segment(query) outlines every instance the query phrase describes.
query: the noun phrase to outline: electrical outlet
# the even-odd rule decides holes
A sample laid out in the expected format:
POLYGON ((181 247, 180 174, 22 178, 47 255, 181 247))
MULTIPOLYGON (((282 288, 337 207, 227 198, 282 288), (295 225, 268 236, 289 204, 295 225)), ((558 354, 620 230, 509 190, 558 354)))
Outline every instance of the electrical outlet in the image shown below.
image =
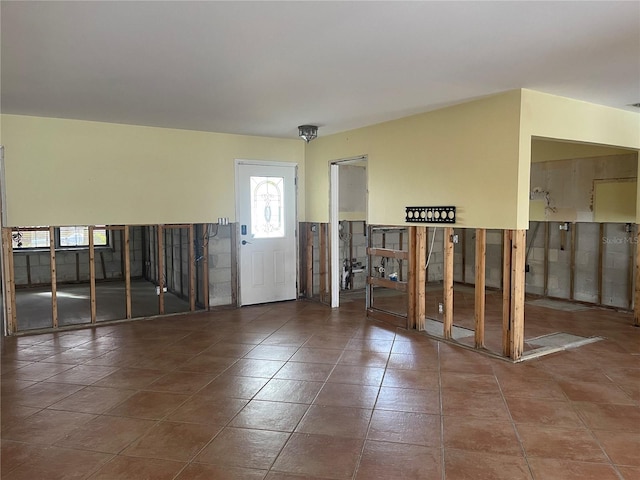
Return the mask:
POLYGON ((444 312, 444 305, 441 303, 439 303, 438 306, 438 312, 439 314, 443 314, 444 312))

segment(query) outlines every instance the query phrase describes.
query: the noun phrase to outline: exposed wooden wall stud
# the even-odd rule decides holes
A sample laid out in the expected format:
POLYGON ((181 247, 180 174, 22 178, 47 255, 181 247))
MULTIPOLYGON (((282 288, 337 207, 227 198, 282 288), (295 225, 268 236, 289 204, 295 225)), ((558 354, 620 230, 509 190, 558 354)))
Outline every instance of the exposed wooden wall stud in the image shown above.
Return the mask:
POLYGON ((164 314, 165 312, 164 298, 165 276, 165 270, 164 265, 165 261, 164 240, 164 229, 163 225, 158 225, 157 230, 157 249, 158 293, 159 314, 164 314))
POLYGON ((88 226, 89 246, 89 261, 90 283, 90 306, 91 324, 96 323, 97 314, 96 297, 96 282, 95 261, 95 257, 94 230, 94 226, 88 226))
POLYGON ((5 281, 4 288, 4 305, 7 321, 7 334, 11 335, 17 331, 15 302, 15 277, 13 259, 13 249, 12 228, 2 228, 3 243, 3 265, 5 281))
POLYGON ((328 259, 327 250, 327 224, 323 223, 320 224, 319 241, 319 264, 320 286, 320 300, 323 304, 327 302, 327 263, 328 259))
POLYGON ((305 253, 306 259, 305 263, 306 267, 305 273, 306 279, 306 298, 313 298, 313 238, 312 223, 306 223, 306 236, 305 253))
POLYGON ((640 225, 636 225, 636 247, 635 270, 635 289, 634 312, 634 325, 640 327, 640 225))
POLYGON ((132 318, 131 284, 131 276, 130 253, 130 231, 129 226, 125 226, 124 229, 124 268, 125 292, 125 312, 127 320, 132 318))
POLYGON ((195 263, 195 256, 194 233, 194 225, 190 223, 188 230, 188 238, 189 244, 188 248, 189 266, 189 293, 190 311, 195 311, 196 304, 195 283, 196 272, 195 263))
POLYGON ((426 253, 427 244, 426 227, 422 226, 415 226, 416 239, 415 244, 416 258, 415 267, 416 271, 415 292, 415 323, 414 328, 423 331, 425 330, 426 312, 426 261, 427 251, 426 253))
POLYGON ((514 360, 519 360, 523 354, 524 346, 524 313, 525 291, 526 230, 514 230, 512 238, 512 247, 511 264, 512 268, 511 279, 511 320, 510 343, 510 357, 514 360))
MULTIPOLYGON (((203 273, 202 277, 203 289, 203 304, 205 310, 209 310, 210 304, 209 293, 209 251, 208 247, 209 243, 209 224, 207 223, 203 225, 203 250, 202 265, 203 273)), ((231 229, 233 229, 234 225, 231 225, 231 229)))
MULTIPOLYGON (((407 329, 414 329, 423 330, 425 327, 418 322, 416 312, 418 306, 417 293, 418 284, 417 275, 418 270, 417 261, 418 254, 416 226, 408 226, 408 232, 409 238, 408 247, 409 261, 407 289, 407 329)), ((370 248, 368 254, 374 253, 377 249, 370 248)))
POLYGON ((507 357, 511 357, 511 344, 510 340, 511 334, 511 283, 512 274, 511 270, 512 256, 512 230, 504 230, 503 235, 503 270, 502 274, 503 296, 503 304, 502 308, 503 318, 502 338, 503 356, 507 357))
POLYGON ((49 227, 50 253, 50 262, 51 284, 51 294, 52 316, 52 328, 58 328, 58 313, 57 290, 57 276, 56 261, 55 238, 55 227, 49 227))
POLYGON ((570 300, 574 300, 575 296, 575 283, 576 261, 576 239, 578 232, 578 223, 572 223, 570 233, 571 237, 570 242, 570 289, 569 296, 570 300))
POLYGON ((454 291, 453 273, 454 269, 454 244, 452 240, 453 232, 453 227, 446 227, 443 229, 444 253, 443 290, 444 313, 443 322, 443 335, 445 339, 452 339, 453 319, 454 291))
POLYGON ((476 229, 475 256, 475 306, 474 310, 475 328, 475 348, 484 348, 485 344, 485 283, 486 279, 485 275, 486 265, 486 229, 476 229))

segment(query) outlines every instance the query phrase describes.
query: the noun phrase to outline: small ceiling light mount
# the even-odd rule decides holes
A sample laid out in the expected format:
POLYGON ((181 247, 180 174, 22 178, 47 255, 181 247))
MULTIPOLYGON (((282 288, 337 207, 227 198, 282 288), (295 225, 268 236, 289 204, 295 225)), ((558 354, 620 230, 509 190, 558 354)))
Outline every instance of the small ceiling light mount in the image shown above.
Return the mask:
POLYGON ((299 137, 303 139, 307 143, 316 138, 317 136, 318 127, 314 125, 302 125, 298 127, 299 133, 299 137))

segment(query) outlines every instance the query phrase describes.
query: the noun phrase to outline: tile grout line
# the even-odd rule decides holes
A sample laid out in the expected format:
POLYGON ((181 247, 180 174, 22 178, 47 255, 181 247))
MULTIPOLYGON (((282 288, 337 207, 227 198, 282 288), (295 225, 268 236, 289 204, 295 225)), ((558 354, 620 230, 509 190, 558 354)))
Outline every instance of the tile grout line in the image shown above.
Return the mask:
POLYGON ((535 480, 535 476, 532 469, 521 437, 516 424, 514 420, 512 415, 501 385, 497 375, 496 376, 495 371, 492 366, 493 377, 498 385, 498 389, 504 405, 510 420, 511 426, 518 440, 519 445, 522 452, 523 458, 527 466, 531 479, 535 480))
POLYGON ((397 337, 397 333, 394 333, 394 337, 391 346, 387 355, 387 360, 385 364, 383 376, 378 387, 378 392, 372 408, 371 413, 363 441, 363 442, 354 470, 352 477, 352 480, 355 480, 357 476, 365 449, 371 427, 373 416, 375 412, 375 407, 378 401, 384 379, 386 376, 390 358, 391 353, 395 344, 397 337))

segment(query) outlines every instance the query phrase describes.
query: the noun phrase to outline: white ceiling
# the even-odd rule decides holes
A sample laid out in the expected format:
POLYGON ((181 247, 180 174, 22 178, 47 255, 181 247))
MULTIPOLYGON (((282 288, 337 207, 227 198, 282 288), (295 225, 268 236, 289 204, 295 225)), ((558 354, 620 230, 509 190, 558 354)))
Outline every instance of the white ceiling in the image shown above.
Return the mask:
POLYGON ((4 113, 59 117, 220 132, 296 138, 298 124, 309 123, 320 125, 320 136, 376 123, 511 89, 523 87, 619 108, 640 101, 640 2, 483 2, 373 2, 365 1, 331 2, 212 1, 138 2, 16 2, 0 1, 1 29, 1 106, 4 113))

